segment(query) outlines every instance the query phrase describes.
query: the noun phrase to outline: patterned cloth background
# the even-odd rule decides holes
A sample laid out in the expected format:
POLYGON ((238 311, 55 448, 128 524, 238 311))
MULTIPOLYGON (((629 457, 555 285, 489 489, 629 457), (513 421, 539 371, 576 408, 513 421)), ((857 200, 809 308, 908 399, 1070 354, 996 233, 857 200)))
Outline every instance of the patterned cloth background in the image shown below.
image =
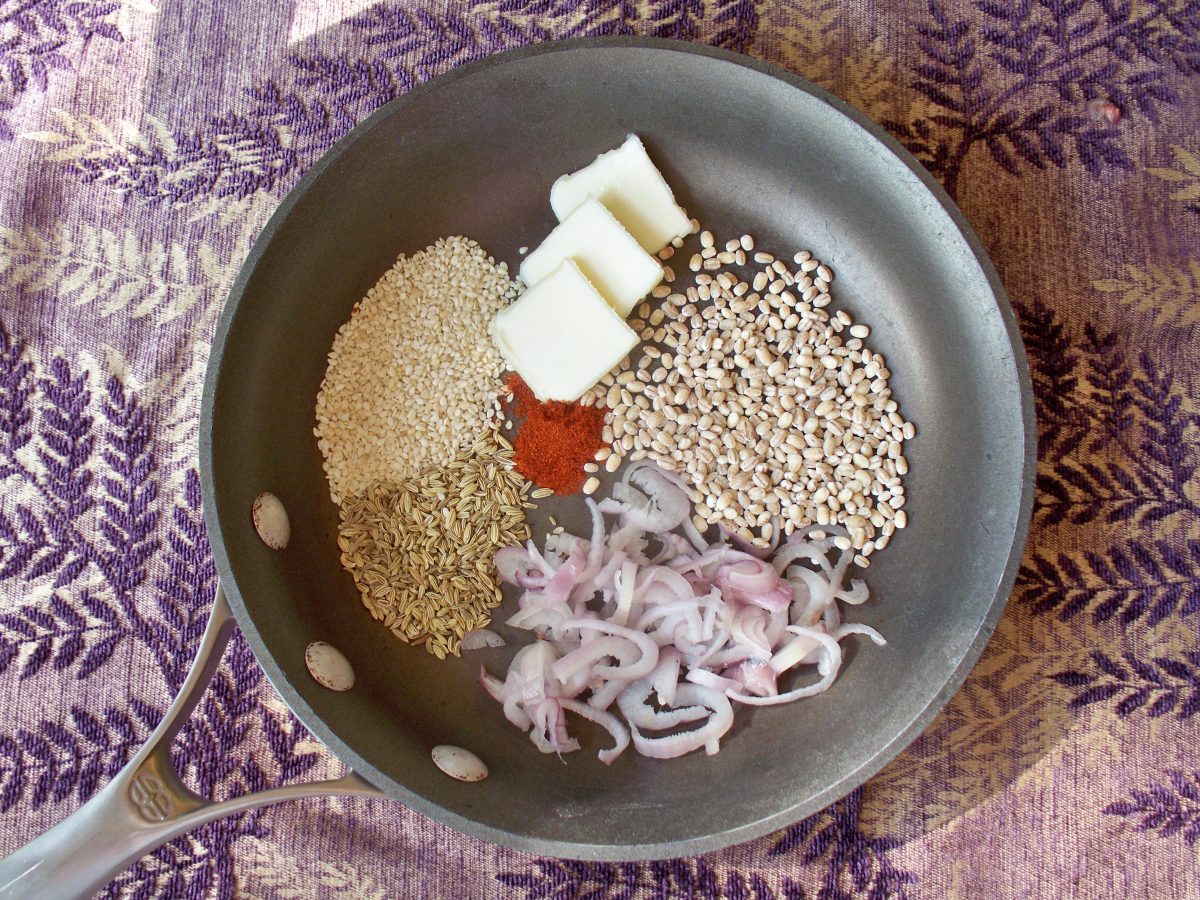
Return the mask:
MULTIPOLYGON (((0 0, 0 854, 9 852, 76 808, 125 763, 161 716, 190 663, 216 584, 200 516, 195 454, 200 387, 213 324, 248 245, 279 199, 321 153, 369 112, 436 73, 503 48, 560 36, 635 32, 717 44, 780 64, 831 89, 887 125, 944 181, 991 252, 1021 318, 1038 393, 1041 457, 1034 527, 1014 597, 977 670, 923 737, 861 790, 799 825, 750 844, 698 858, 623 866, 536 859, 472 841, 387 801, 306 801, 215 823, 142 860, 105 892, 129 897, 602 898, 1168 897, 1200 895, 1200 137, 1200 1, 1126 0, 494 0, 456 4, 338 0, 0 0)), ((222 795, 341 771, 286 711, 239 638, 175 754, 197 789, 222 795)))

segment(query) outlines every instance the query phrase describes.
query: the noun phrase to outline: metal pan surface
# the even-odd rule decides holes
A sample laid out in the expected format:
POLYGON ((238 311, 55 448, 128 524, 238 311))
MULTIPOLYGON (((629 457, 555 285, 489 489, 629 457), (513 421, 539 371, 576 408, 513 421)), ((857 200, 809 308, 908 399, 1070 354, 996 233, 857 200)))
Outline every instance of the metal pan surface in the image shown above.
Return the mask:
POLYGON ((217 329, 203 401, 201 456, 205 514, 222 582, 245 633, 270 679, 303 722, 345 762, 389 796, 473 836, 532 852, 577 858, 626 860, 702 853, 797 822, 862 783, 917 736, 964 679, 993 630, 1014 579, 1030 515, 1034 461, 1032 394, 1021 341, 998 278, 963 216, 923 168, 878 126, 824 91, 775 68, 721 51, 666 41, 621 38, 547 44, 508 53, 445 74, 379 111, 335 147, 288 196, 251 251, 217 329), (480 660, 502 672, 505 650, 442 661, 400 643, 370 617, 337 557, 337 511, 330 501, 313 432, 315 399, 334 334, 355 303, 400 254, 418 251, 445 234, 467 234, 511 266, 555 224, 547 196, 553 179, 619 144, 628 132, 640 134, 685 207, 721 236, 751 232, 763 248, 808 249, 834 266, 836 302, 872 328, 872 347, 886 354, 900 406, 920 431, 909 445, 909 526, 866 572, 874 598, 856 616, 885 634, 889 646, 853 649, 835 687, 818 697, 779 708, 743 709, 720 754, 654 762, 627 751, 610 769, 594 757, 603 735, 581 727, 585 750, 565 759, 539 754, 476 684, 480 660), (336 694, 318 685, 305 670, 304 648, 314 640, 328 641, 349 657, 358 678, 352 691, 336 694), (266 548, 254 533, 248 510, 263 490, 279 495, 291 515, 292 543, 281 553, 266 548), (447 742, 483 756, 491 776, 473 785, 450 780, 430 763, 430 749, 447 742))

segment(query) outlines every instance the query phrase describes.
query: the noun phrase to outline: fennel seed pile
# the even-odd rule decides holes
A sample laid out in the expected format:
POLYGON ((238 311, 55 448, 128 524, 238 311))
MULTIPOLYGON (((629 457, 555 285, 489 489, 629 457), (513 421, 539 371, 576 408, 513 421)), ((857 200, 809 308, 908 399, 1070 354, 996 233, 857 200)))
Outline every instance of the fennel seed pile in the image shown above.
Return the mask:
POLYGON ((493 562, 495 550, 523 542, 531 536, 523 511, 535 505, 527 500, 530 485, 513 469, 512 446, 492 430, 448 464, 427 467, 420 475, 393 482, 379 482, 342 500, 339 536, 342 563, 353 576, 367 610, 405 642, 421 644, 438 659, 459 654, 462 634, 489 624, 491 611, 501 603, 502 596, 493 562))

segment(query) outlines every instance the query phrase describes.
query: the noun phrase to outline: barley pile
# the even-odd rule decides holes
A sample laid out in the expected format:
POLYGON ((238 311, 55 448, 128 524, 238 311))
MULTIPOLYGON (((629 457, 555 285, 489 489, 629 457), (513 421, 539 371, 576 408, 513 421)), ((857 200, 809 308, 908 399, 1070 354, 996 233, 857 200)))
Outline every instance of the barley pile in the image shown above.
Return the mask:
POLYGON ((791 265, 755 248, 748 234, 719 247, 711 232, 702 233, 701 250, 689 259, 695 282, 682 293, 669 293, 657 309, 644 302, 630 323, 644 340, 641 358, 608 375, 583 401, 609 406, 604 465, 614 471, 623 457, 650 458, 689 481, 698 529, 718 523, 765 548, 781 527, 786 535, 808 525, 841 525, 847 530, 836 542, 857 549, 856 561, 863 566, 907 521, 902 476, 909 470, 903 443, 915 435, 914 426, 902 419, 888 383, 886 358, 864 346, 870 330, 831 306, 832 271, 806 251, 795 254, 791 265))
POLYGON ((497 411, 503 363, 487 332, 493 316, 516 296, 504 262, 496 263, 477 243, 460 235, 444 239, 410 257, 401 256, 359 303, 336 336, 316 404, 316 434, 334 502, 382 481, 407 479, 432 464, 444 462, 477 440, 497 411))
POLYGON ((514 470, 511 445, 491 431, 448 464, 428 467, 421 475, 395 482, 380 482, 344 499, 340 509, 339 543, 342 562, 355 580, 366 608, 398 637, 412 643, 421 643, 439 659, 458 654, 462 634, 489 624, 491 611, 503 600, 492 558, 498 548, 522 543, 531 536, 523 512, 534 505, 526 499, 530 485, 514 470))

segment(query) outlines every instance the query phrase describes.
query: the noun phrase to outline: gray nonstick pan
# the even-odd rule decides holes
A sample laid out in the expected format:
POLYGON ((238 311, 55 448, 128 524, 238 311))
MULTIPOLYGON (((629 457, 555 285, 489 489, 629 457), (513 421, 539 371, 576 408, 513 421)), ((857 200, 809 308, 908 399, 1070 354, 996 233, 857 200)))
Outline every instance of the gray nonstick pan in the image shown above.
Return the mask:
MULTIPOLYGON (((991 634, 1015 577, 1030 514, 1035 459, 1031 383, 1011 308, 978 240, 956 207, 919 164, 879 127, 825 91, 773 67, 719 50, 661 40, 613 38, 546 44, 498 55, 439 77, 377 112, 334 147, 286 198, 255 244, 232 290, 215 336, 203 399, 200 455, 206 520, 223 588, 192 676, 165 721, 131 765, 71 818, 0 864, 0 896, 82 896, 159 843, 218 816, 298 796, 350 792, 385 795, 478 838, 539 854, 602 860, 661 858, 708 851, 782 828, 838 799, 868 778, 915 738, 961 684, 991 634), (480 662, 501 673, 516 645, 441 660, 400 642, 371 618, 339 560, 336 521, 313 432, 315 399, 334 334, 356 302, 401 253, 416 252, 444 235, 466 234, 512 266, 554 226, 547 193, 555 177, 585 164, 632 132, 641 136, 685 207, 721 236, 752 233, 760 246, 811 250, 837 270, 837 302, 872 328, 872 345, 888 357, 896 398, 920 432, 908 446, 908 526, 866 572, 873 598, 855 613, 886 636, 889 645, 852 650, 832 690, 781 708, 742 709, 719 754, 660 761, 625 753, 609 768, 595 758, 604 733, 579 727, 585 751, 563 758, 539 753, 476 683, 480 662), (214 805, 186 790, 172 770, 167 747, 210 676, 236 619, 273 684, 304 724, 355 772, 335 782, 286 788, 214 805), (251 504, 264 490, 280 497, 291 519, 291 541, 282 552, 266 547, 252 525, 251 504), (356 674, 350 691, 331 691, 310 676, 304 652, 316 640, 340 649, 356 674), (491 774, 476 784, 452 780, 431 764, 432 747, 457 744, 482 756, 491 774)), ((556 498, 540 510, 574 526, 578 498, 556 498)))

